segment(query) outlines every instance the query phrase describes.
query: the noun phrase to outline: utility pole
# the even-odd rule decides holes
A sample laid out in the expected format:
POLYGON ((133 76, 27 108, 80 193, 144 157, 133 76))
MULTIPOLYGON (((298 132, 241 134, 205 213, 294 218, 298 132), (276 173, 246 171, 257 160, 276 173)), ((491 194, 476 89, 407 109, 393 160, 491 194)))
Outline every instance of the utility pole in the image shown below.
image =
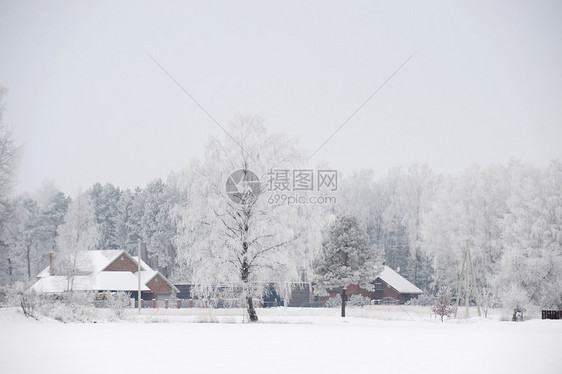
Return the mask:
MULTIPOLYGON (((346 300, 347 296, 346 293, 347 289, 347 285, 342 287, 342 291, 341 300, 342 304, 341 305, 341 317, 345 317, 346 316, 345 312, 346 304, 346 300)), ((347 252, 345 253, 344 266, 347 267, 348 265, 349 256, 347 252)))
POLYGON ((141 306, 142 302, 141 295, 141 240, 139 237, 138 241, 137 256, 138 256, 137 260, 138 268, 138 301, 137 299, 138 305, 138 313, 140 316, 141 312, 141 306))
POLYGON ((476 279, 472 262, 470 251, 467 245, 467 249, 464 251, 462 264, 461 268, 461 272, 458 279, 456 297, 456 304, 455 319, 457 316, 461 294, 462 288, 464 288, 465 300, 465 310, 466 318, 470 317, 469 316, 469 301, 471 285, 473 290, 476 301, 478 316, 481 316, 480 305, 477 286, 476 283, 476 279))

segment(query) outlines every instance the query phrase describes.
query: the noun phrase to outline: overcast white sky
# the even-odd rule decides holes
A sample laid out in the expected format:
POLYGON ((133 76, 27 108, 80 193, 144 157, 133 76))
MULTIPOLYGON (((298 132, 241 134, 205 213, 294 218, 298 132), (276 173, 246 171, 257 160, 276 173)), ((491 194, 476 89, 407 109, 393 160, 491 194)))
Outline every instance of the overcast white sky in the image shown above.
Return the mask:
POLYGON ((312 153, 412 52, 416 55, 315 157, 312 163, 322 160, 343 171, 369 167, 381 176, 388 168, 426 162, 436 171, 455 173, 477 162, 483 165, 507 161, 512 157, 540 166, 562 154, 562 1, 397 2, 393 1, 307 2, 192 2, 20 1, 0 0, 0 85, 9 88, 4 117, 25 150, 19 170, 18 191, 31 191, 50 178, 66 193, 72 194, 97 182, 110 182, 123 187, 136 187, 183 167, 192 157, 200 157, 209 135, 222 135, 219 127, 171 81, 147 55, 155 57, 220 123, 227 124, 236 113, 262 113, 269 128, 299 138, 303 147, 312 153))

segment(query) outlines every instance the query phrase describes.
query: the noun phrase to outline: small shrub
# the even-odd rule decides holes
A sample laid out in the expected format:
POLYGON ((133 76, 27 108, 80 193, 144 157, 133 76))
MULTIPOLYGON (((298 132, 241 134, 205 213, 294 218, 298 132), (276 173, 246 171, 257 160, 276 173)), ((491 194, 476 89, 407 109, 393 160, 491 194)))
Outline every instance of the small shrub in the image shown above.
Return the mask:
POLYGON ((106 298, 106 306, 113 314, 116 318, 121 319, 125 318, 126 314, 131 305, 131 299, 130 294, 122 291, 118 291, 120 292, 110 293, 106 298))
POLYGON ((440 316, 442 323, 445 316, 449 317, 454 312, 454 308, 452 304, 451 296, 451 292, 448 288, 444 288, 439 291, 437 299, 435 303, 432 308, 432 310, 436 315, 440 316))
POLYGON ((339 294, 334 297, 330 298, 324 303, 325 307, 331 308, 335 308, 340 307, 342 302, 341 297, 339 294))
POLYGON ((526 291, 521 287, 515 284, 510 284, 509 286, 502 296, 502 306, 506 309, 508 313, 512 313, 511 318, 512 321, 522 321, 525 313, 530 305, 529 297, 526 291))
POLYGON ((370 305, 371 303, 371 299, 367 297, 360 295, 352 295, 350 299, 349 304, 351 306, 363 306, 370 305))
POLYGON ((25 316, 37 319, 38 313, 41 303, 41 296, 34 291, 30 291, 28 285, 23 282, 17 282, 12 285, 6 287, 2 290, 5 296, 4 302, 7 306, 18 307, 20 306, 25 316))
POLYGON ((406 305, 423 306, 431 306, 435 304, 437 298, 433 294, 427 293, 425 293, 420 295, 416 298, 413 298, 409 300, 405 303, 406 305))

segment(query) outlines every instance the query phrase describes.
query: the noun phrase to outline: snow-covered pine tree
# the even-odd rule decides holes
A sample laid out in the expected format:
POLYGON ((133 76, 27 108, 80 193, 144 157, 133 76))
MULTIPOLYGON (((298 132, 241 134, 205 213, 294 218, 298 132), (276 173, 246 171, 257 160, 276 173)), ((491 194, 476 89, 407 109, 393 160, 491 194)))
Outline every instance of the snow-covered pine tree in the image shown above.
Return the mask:
POLYGON ((322 254, 316 265, 316 288, 321 289, 340 289, 342 301, 341 316, 345 318, 345 312, 347 297, 346 292, 349 285, 354 284, 371 291, 375 288, 373 282, 383 269, 383 252, 381 248, 368 246, 367 234, 361 229, 357 217, 352 215, 341 215, 331 226, 328 231, 328 236, 322 246, 322 254))

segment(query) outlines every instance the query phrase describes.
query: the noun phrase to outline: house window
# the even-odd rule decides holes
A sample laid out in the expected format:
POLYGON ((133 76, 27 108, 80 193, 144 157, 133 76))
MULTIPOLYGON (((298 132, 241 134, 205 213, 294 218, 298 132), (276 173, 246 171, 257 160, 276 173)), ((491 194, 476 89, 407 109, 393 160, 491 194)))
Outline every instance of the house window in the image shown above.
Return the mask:
POLYGON ((124 261, 124 256, 121 256, 120 260, 123 261, 124 261))
POLYGON ((383 284, 379 282, 375 283, 375 291, 383 291, 383 284))
POLYGON ((155 278, 155 281, 156 283, 160 281, 159 280, 158 278, 155 278))

